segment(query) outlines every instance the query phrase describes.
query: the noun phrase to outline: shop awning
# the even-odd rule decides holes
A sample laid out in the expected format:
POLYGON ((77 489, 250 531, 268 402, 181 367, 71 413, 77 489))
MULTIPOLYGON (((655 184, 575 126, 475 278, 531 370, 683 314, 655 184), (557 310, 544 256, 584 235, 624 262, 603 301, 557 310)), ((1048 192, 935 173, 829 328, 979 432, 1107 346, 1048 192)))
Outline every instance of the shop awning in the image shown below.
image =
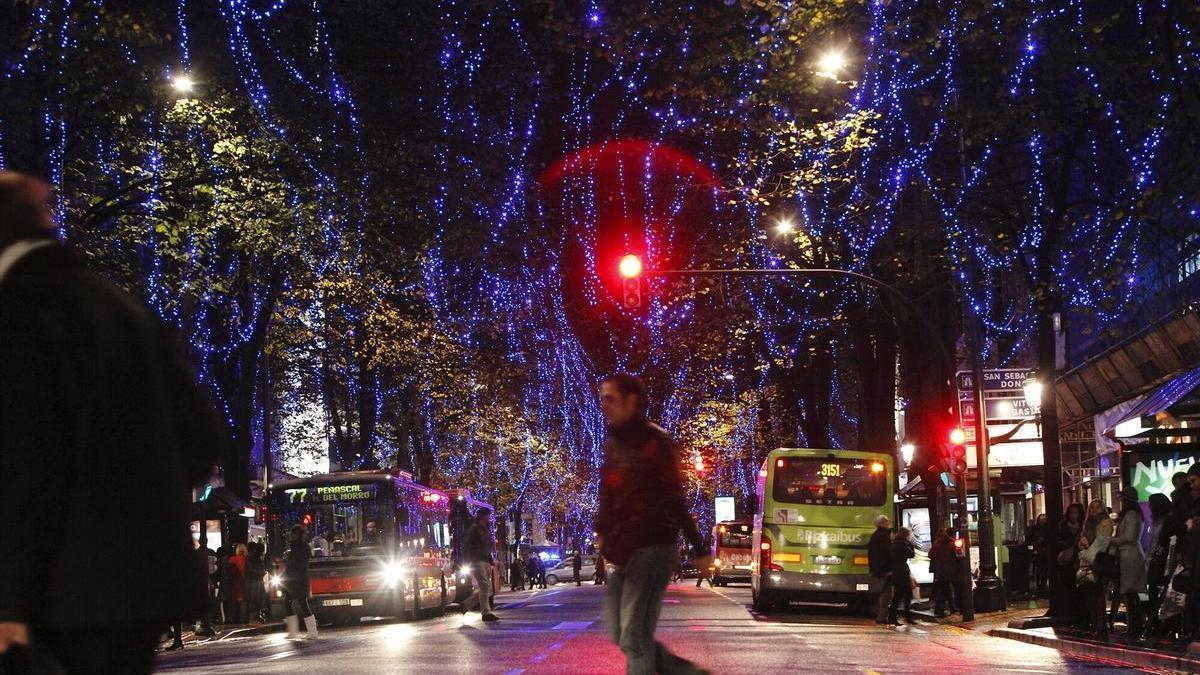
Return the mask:
POLYGON ((1054 386, 1060 426, 1064 428, 1105 412, 1123 403, 1152 392, 1188 372, 1200 367, 1200 316, 1195 308, 1188 308, 1162 320, 1067 372, 1057 379, 1054 386))
MULTIPOLYGON (((1143 417, 1155 415, 1170 408, 1200 388, 1200 366, 1175 378, 1144 395, 1113 407, 1097 416, 1097 431, 1106 436, 1112 436, 1119 425, 1127 421, 1137 420, 1143 417)), ((1140 430, 1128 435, 1136 435, 1140 430)))

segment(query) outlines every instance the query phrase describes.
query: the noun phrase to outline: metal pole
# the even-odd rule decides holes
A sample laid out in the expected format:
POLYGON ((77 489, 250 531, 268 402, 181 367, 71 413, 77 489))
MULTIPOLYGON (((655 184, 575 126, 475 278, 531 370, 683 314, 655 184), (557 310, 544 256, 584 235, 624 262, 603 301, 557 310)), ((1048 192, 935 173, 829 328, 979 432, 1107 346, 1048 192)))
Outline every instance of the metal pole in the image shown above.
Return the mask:
POLYGON ((970 556, 966 480, 967 473, 955 474, 955 486, 957 502, 958 524, 957 530, 964 543, 964 554, 961 559, 959 593, 958 598, 963 621, 974 621, 974 598, 972 587, 970 556))
MULTIPOLYGON (((989 468, 989 445, 987 429, 982 361, 982 333, 981 318, 968 304, 966 311, 971 343, 972 368, 975 385, 973 398, 976 409, 975 425, 979 505, 979 525, 980 575, 975 594, 976 606, 981 611, 999 611, 1006 607, 1005 589, 997 574, 995 541, 991 502, 989 468)), ((968 274, 973 275, 973 266, 968 264, 968 274)))

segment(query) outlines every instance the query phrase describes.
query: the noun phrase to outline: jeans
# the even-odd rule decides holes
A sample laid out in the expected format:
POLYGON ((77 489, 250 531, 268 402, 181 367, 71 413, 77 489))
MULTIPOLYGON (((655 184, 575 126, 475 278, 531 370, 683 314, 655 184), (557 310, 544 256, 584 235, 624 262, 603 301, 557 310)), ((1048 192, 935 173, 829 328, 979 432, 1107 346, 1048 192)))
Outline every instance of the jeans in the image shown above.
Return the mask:
POLYGON ((890 602, 888 619, 889 623, 897 623, 899 606, 903 605, 904 616, 906 621, 911 624, 914 620, 911 610, 912 592, 911 582, 907 579, 903 579, 893 584, 894 591, 891 603, 890 602))
POLYGON ((287 617, 293 615, 303 618, 313 615, 309 603, 307 591, 307 583, 301 584, 282 584, 284 612, 287 617))
POLYGON ((878 598, 878 603, 876 617, 876 621, 882 623, 888 621, 889 610, 893 597, 894 589, 890 578, 886 578, 878 598))
POLYGON ((491 562, 471 562, 471 573, 475 588, 471 595, 464 601, 464 608, 472 606, 477 604, 481 613, 485 615, 492 614, 491 599, 492 582, 491 575, 491 562))
POLYGON ((656 673, 702 673, 694 664, 671 653, 660 643, 653 639, 667 585, 677 559, 674 545, 660 545, 636 549, 625 564, 618 567, 609 575, 605 616, 611 639, 619 646, 626 657, 626 674, 631 675, 652 675, 656 673))

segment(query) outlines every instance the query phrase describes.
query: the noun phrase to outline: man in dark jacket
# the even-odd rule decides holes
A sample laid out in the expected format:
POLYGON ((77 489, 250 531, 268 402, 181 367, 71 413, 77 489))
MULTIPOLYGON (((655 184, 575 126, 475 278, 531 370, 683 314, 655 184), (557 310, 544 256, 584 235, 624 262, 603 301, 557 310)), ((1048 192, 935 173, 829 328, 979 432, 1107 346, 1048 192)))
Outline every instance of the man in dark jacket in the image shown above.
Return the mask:
POLYGON ((890 519, 884 515, 880 515, 875 519, 876 529, 868 542, 868 568, 871 576, 882 580, 882 585, 878 599, 876 618, 876 623, 886 624, 894 590, 891 583, 891 544, 890 519))
POLYGON ((893 541, 890 554, 891 574, 891 580, 893 588, 893 596, 889 611, 888 624, 898 624, 898 609, 902 604, 906 622, 910 625, 917 624, 910 608, 913 595, 913 582, 907 561, 915 556, 915 548, 911 540, 911 530, 906 527, 900 527, 893 541))
POLYGON ((611 637, 627 657, 627 674, 688 673, 702 672, 689 662, 674 655, 654 639, 655 628, 676 555, 676 540, 681 530, 693 548, 697 566, 705 570, 711 562, 686 504, 676 447, 668 433, 646 419, 646 390, 642 382, 629 374, 608 376, 600 385, 600 404, 609 434, 604 446, 605 458, 600 474, 599 511, 595 523, 603 556, 617 567, 610 577, 605 612, 611 637))
POLYGON ((491 607, 492 583, 492 539, 490 527, 491 512, 486 508, 481 508, 476 512, 474 521, 466 532, 463 549, 464 561, 470 568, 476 590, 463 602, 464 612, 468 606, 478 605, 484 621, 490 622, 498 620, 491 607))
POLYGON ((129 295, 91 271, 55 239, 49 208, 50 187, 27 176, 4 171, 0 176, 0 523, 0 655, 15 647, 32 650, 32 655, 14 652, 8 659, 53 658, 65 672, 150 672, 159 635, 181 617, 198 617, 206 607, 204 578, 189 535, 190 487, 202 481, 226 442, 224 430, 191 375, 175 340, 162 324, 129 295), (113 532, 135 533, 138 555, 105 555, 113 532))
POLYGON ((573 579, 577 586, 581 586, 581 573, 583 561, 582 554, 577 545, 574 553, 572 557, 572 561, 573 579))

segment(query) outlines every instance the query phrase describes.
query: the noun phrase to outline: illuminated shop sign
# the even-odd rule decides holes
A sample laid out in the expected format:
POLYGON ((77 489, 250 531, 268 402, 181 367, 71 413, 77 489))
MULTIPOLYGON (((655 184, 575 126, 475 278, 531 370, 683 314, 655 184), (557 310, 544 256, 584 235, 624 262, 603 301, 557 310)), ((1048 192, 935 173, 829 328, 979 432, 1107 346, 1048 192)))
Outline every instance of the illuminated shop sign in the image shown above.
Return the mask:
POLYGON ((1160 493, 1169 496, 1173 489, 1172 476, 1180 472, 1186 473, 1193 464, 1200 460, 1200 453, 1192 452, 1178 452, 1157 450, 1149 452, 1139 452, 1131 446, 1124 459, 1126 480, 1128 485, 1138 489, 1139 501, 1146 502, 1151 494, 1160 493))

